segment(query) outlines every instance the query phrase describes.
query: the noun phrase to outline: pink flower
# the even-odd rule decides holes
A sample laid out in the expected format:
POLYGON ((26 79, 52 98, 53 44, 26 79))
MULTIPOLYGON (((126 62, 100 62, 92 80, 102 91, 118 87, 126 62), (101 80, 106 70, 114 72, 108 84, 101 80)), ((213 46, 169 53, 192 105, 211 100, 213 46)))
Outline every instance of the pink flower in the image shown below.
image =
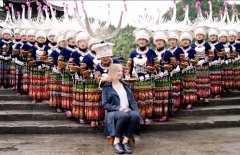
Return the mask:
POLYGON ((200 8, 201 4, 199 0, 197 3, 196 1, 196 8, 200 8))
POLYGON ((212 2, 213 1, 209 0, 208 3, 211 4, 212 2))
POLYGON ((22 8, 25 8, 25 5, 21 5, 22 8))
POLYGON ((189 7, 188 3, 186 6, 185 4, 184 11, 186 11, 189 7))
POLYGON ((36 2, 37 6, 41 5, 40 4, 40 2, 36 2))
POLYGON ((20 12, 18 11, 16 13, 18 17, 20 14, 20 12))
POLYGON ((225 7, 228 3, 227 1, 224 1, 223 5, 224 4, 225 7))
POLYGON ((7 10, 9 10, 9 7, 7 6, 4 8, 7 10))
POLYGON ((232 5, 232 10, 235 10, 236 8, 236 6, 234 5, 232 5))
POLYGON ((26 5, 29 6, 30 6, 30 2, 26 2, 26 5))
POLYGON ((221 10, 219 10, 219 14, 222 15, 223 13, 223 11, 221 10))
POLYGON ((13 7, 13 4, 11 3, 9 3, 9 7, 13 7))
POLYGON ((29 10, 32 10, 32 7, 29 7, 29 10))
POLYGON ((207 15, 208 15, 208 11, 204 11, 204 14, 207 15))
POLYGON ((43 10, 46 10, 47 8, 47 6, 45 4, 43 7, 43 10))
POLYGON ((174 4, 176 4, 176 0, 173 0, 174 4))
POLYGON ((49 6, 51 6, 51 3, 49 2, 46 4, 49 6))
POLYGON ((63 1, 62 5, 65 6, 65 3, 63 1))

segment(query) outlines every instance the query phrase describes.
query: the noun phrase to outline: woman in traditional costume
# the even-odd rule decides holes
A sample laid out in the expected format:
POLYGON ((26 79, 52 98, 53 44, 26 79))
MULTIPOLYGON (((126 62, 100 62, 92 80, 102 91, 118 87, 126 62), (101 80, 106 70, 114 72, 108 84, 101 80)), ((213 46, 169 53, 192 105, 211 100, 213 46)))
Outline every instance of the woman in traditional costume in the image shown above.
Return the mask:
POLYGON ((58 60, 58 66, 61 70, 62 74, 62 86, 61 90, 62 90, 61 94, 62 100, 62 109, 66 110, 66 115, 69 117, 73 116, 72 115, 71 108, 72 110, 72 87, 73 83, 71 73, 70 75, 69 65, 70 65, 74 62, 69 62, 70 57, 73 52, 76 51, 76 37, 75 39, 76 32, 74 31, 69 31, 66 33, 67 47, 63 49, 62 49, 59 55, 58 60))
POLYGON ((198 99, 203 100, 203 102, 207 103, 209 102, 209 98, 211 94, 210 80, 210 76, 209 65, 208 63, 209 59, 213 59, 213 54, 211 51, 211 47, 204 39, 206 32, 204 28, 202 27, 197 27, 194 32, 194 36, 196 41, 192 44, 192 48, 195 50, 196 54, 195 56, 198 61, 197 65, 196 66, 197 86, 197 89, 198 99))
POLYGON ((131 77, 139 79, 137 80, 139 81, 134 83, 134 95, 139 107, 140 113, 144 121, 142 123, 149 126, 150 122, 149 118, 152 118, 153 110, 153 83, 154 73, 158 68, 159 70, 157 56, 154 50, 150 49, 148 46, 150 39, 151 33, 148 29, 144 28, 139 28, 134 31, 135 39, 136 43, 137 41, 138 46, 135 50, 130 53, 130 56, 127 63, 127 72, 131 77))
POLYGON ((181 86, 182 84, 181 93, 182 91, 181 98, 181 105, 180 107, 188 110, 191 109, 193 104, 197 102, 197 98, 196 87, 197 89, 196 80, 196 76, 195 69, 194 65, 198 62, 195 58, 196 51, 191 47, 191 45, 193 38, 191 32, 186 31, 181 33, 180 38, 181 43, 183 52, 184 52, 185 57, 184 55, 185 60, 183 61, 181 65, 187 65, 183 67, 181 75, 181 86))
POLYGON ((57 112, 62 112, 62 105, 61 88, 62 78, 60 70, 58 68, 58 57, 62 50, 67 47, 67 42, 63 35, 62 34, 57 37, 57 48, 55 48, 50 54, 49 52, 48 59, 49 61, 53 61, 53 65, 51 74, 50 91, 50 98, 49 102, 50 106, 55 107, 57 112))
POLYGON ((32 60, 28 62, 31 65, 30 86, 29 94, 32 99, 32 102, 35 103, 38 101, 41 102, 45 100, 45 95, 46 97, 45 90, 45 68, 44 64, 47 59, 47 51, 44 51, 46 39, 46 33, 43 31, 41 30, 36 33, 36 37, 37 43, 32 47, 33 49, 31 53, 32 55, 32 60))
POLYGON ((224 49, 226 53, 225 60, 224 64, 222 64, 223 75, 222 76, 224 90, 226 93, 226 91, 230 92, 233 91, 234 85, 234 80, 233 59, 237 56, 231 45, 229 44, 228 39, 228 32, 225 30, 221 30, 218 37, 220 42, 224 47, 224 49))
POLYGON ((210 29, 209 30, 208 36, 210 40, 210 42, 209 43, 211 47, 211 52, 212 50, 214 54, 214 58, 213 61, 209 63, 210 67, 210 73, 211 89, 211 93, 214 98, 219 99, 221 94, 223 90, 222 86, 222 71, 221 64, 225 63, 224 62, 225 52, 224 47, 218 40, 218 35, 219 33, 217 29, 213 28, 212 28, 210 29))
POLYGON ((178 46, 179 35, 177 31, 170 31, 168 34, 168 43, 170 47, 168 49, 174 56, 176 60, 176 64, 174 69, 171 73, 172 89, 172 95, 171 93, 173 108, 175 109, 173 109, 170 107, 169 111, 172 116, 174 113, 174 111, 178 111, 179 107, 180 109, 181 95, 181 80, 180 73, 181 75, 180 68, 181 67, 180 65, 184 60, 180 57, 184 56, 184 54, 183 50, 179 47, 178 46))
POLYGON ((5 89, 10 87, 10 66, 12 50, 12 46, 13 44, 11 40, 12 36, 12 31, 9 29, 5 29, 7 28, 3 29, 1 34, 2 36, 2 40, 0 40, 0 83, 1 89, 5 89))
POLYGON ((240 56, 240 43, 237 43, 236 38, 237 38, 237 34, 235 30, 229 30, 229 34, 228 39, 230 47, 232 47, 232 49, 235 53, 236 55, 234 60, 233 58, 233 65, 234 75, 233 73, 234 77, 234 90, 240 90, 240 62, 239 64, 240 56))
POLYGON ((163 31, 155 31, 153 35, 154 43, 156 47, 155 53, 156 53, 160 67, 159 69, 158 76, 156 76, 155 83, 154 103, 154 107, 153 111, 154 119, 155 121, 164 122, 168 119, 169 115, 169 106, 171 106, 171 85, 170 72, 173 68, 173 67, 170 63, 171 59, 175 59, 173 54, 165 48, 166 46, 167 40, 167 36, 165 32, 163 31))

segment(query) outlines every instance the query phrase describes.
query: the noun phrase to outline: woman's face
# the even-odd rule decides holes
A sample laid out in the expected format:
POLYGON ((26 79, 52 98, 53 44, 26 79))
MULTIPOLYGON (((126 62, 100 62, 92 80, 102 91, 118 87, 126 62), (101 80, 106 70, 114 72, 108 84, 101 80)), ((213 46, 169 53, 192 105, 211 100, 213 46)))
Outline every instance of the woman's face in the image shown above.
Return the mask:
POLYGON ((26 35, 22 35, 21 37, 21 41, 27 41, 27 36, 26 35))
POLYGON ((197 34, 196 36, 196 40, 198 40, 199 41, 204 39, 204 35, 202 34, 197 34))
POLYGON ((68 40, 68 44, 72 46, 75 46, 76 44, 76 42, 75 38, 71 37, 73 38, 69 38, 68 40))
POLYGON ((219 38, 219 41, 223 43, 227 42, 227 37, 225 36, 223 36, 219 38))
POLYGON ((149 42, 145 39, 141 38, 137 40, 137 43, 139 47, 146 47, 148 43, 149 42))
POLYGON ((41 44, 45 43, 45 38, 43 37, 38 37, 37 40, 38 43, 43 43, 41 44))
POLYGON ((165 41, 161 39, 157 39, 155 42, 156 48, 163 48, 165 45, 165 41))
POLYGON ((82 49, 86 49, 88 46, 88 44, 86 40, 79 40, 78 43, 78 47, 82 49))
POLYGON ((112 78, 118 80, 122 79, 123 75, 123 70, 121 65, 119 65, 118 69, 116 71, 115 77, 112 78))
POLYGON ((236 37, 232 35, 228 37, 229 42, 235 42, 236 38, 236 37))
POLYGON ((33 35, 28 35, 28 41, 31 42, 35 42, 36 40, 35 36, 33 35))
POLYGON ((9 35, 11 34, 6 33, 4 35, 3 33, 3 38, 7 40, 9 40, 11 36, 9 35))
POLYGON ((237 37, 238 40, 240 40, 240 32, 238 32, 237 37))
POLYGON ((168 42, 171 47, 176 47, 177 45, 177 39, 173 38, 168 39, 168 42))
POLYGON ((104 66, 106 66, 110 64, 111 58, 110 56, 106 56, 108 57, 104 57, 100 58, 101 62, 104 66))
POLYGON ((62 48, 66 48, 67 44, 68 43, 64 40, 59 42, 59 46, 62 48))
POLYGON ((210 35, 209 38, 211 42, 216 41, 217 41, 217 37, 218 39, 217 35, 210 35))
POLYGON ((19 33, 14 33, 14 37, 16 40, 21 39, 21 37, 19 33))
POLYGON ((182 46, 185 47, 190 46, 191 42, 189 39, 182 39, 181 42, 182 46))
POLYGON ((51 43, 57 42, 55 40, 55 35, 49 35, 49 37, 48 38, 51 43))

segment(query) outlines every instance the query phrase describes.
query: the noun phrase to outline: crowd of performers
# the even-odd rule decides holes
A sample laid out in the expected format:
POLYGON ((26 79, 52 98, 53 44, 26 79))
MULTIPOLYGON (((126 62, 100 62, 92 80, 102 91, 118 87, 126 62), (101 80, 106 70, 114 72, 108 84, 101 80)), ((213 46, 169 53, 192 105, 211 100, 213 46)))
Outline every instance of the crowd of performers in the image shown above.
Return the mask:
MULTIPOLYGON (((195 28, 193 36, 190 32, 183 32, 179 35, 174 31, 167 33, 163 31, 157 31, 153 34, 154 50, 148 47, 150 39, 150 32, 146 29, 138 29, 134 32, 137 45, 137 49, 131 52, 127 63, 124 67, 125 82, 130 83, 143 120, 142 124, 149 125, 151 119, 161 122, 167 121, 174 113, 180 109, 189 109, 200 100, 205 103, 209 103, 209 97, 220 98, 221 94, 225 92, 231 92, 240 88, 240 67, 239 63, 240 45, 238 42, 240 35, 235 30, 223 31, 211 28, 207 35, 203 28, 195 28), (204 39, 208 37, 209 43, 204 39)), ((113 44, 104 42, 100 40, 92 38, 85 32, 79 32, 77 35, 70 30, 66 35, 58 34, 53 30, 49 31, 47 35, 44 31, 26 30, 14 29, 14 33, 8 29, 3 29, 0 44, 0 81, 1 89, 11 88, 16 91, 17 95, 27 95, 31 98, 33 103, 40 102, 47 102, 59 112, 66 112, 68 117, 75 117, 83 124, 90 124, 94 127, 100 125, 104 125, 104 117, 105 111, 101 105, 101 89, 99 89, 104 81, 108 81, 112 79, 107 76, 109 65, 120 62, 112 58, 113 44)))

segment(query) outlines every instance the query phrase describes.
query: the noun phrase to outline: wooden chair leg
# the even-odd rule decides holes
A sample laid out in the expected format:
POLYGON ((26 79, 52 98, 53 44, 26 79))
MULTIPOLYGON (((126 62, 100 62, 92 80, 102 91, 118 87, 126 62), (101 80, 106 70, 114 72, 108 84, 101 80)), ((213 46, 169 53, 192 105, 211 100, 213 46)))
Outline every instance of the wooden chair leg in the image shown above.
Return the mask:
POLYGON ((108 143, 109 145, 113 145, 114 141, 114 137, 110 137, 109 139, 108 137, 108 143))
POLYGON ((133 146, 135 143, 135 139, 133 135, 129 140, 129 144, 133 146))

